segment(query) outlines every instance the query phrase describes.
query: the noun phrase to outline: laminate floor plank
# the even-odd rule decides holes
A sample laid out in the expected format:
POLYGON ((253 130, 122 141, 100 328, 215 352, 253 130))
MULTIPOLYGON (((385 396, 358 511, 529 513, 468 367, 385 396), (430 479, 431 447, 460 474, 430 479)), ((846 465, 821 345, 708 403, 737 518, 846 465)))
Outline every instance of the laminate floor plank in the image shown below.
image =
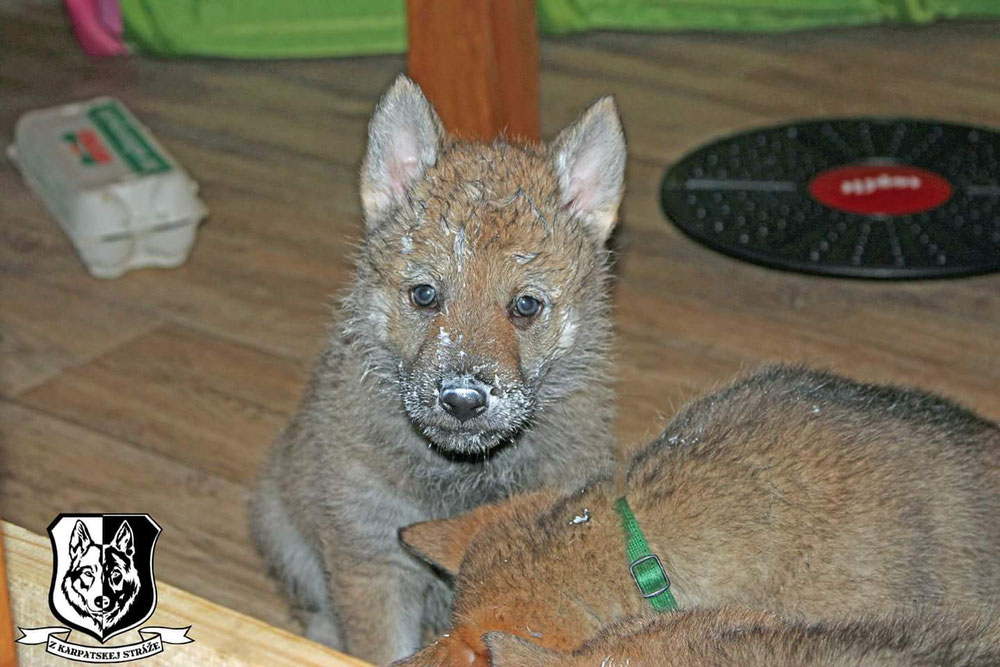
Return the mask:
MULTIPOLYGON (((274 61, 130 57, 95 61, 79 52, 57 0, 0 0, 0 143, 8 143, 17 117, 29 110, 107 94, 123 100, 199 183, 210 214, 184 267, 134 272, 110 282, 89 278, 69 241, 6 160, 0 160, 0 475, 0 515, 38 533, 61 511, 148 511, 164 526, 156 570, 162 580, 289 629, 288 611, 247 540, 245 501, 261 456, 292 413, 340 294, 350 281, 351 259, 361 228, 357 181, 367 121, 380 94, 405 66, 404 56, 274 61)), ((629 137, 627 189, 618 233, 614 286, 619 437, 623 454, 653 437, 683 402, 725 382, 732 374, 772 361, 805 362, 865 379, 918 385, 961 401, 995 420, 1000 415, 1000 274, 952 280, 896 283, 830 279, 775 271, 735 261, 696 244, 669 223, 658 206, 663 171, 690 150, 727 134, 798 118, 851 115, 930 117, 1000 128, 1000 23, 944 23, 917 27, 870 27, 781 34, 696 34, 596 33, 541 40, 542 135, 551 137, 599 95, 615 93, 629 137)))

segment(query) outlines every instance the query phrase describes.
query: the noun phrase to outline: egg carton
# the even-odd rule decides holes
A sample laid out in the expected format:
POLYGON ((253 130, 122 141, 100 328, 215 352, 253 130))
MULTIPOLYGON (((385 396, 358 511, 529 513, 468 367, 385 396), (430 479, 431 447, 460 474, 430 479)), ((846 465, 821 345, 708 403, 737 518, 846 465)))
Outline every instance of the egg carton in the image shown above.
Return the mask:
POLYGON ((6 151, 26 182, 68 235, 90 274, 101 279, 117 278, 129 270, 147 267, 176 267, 186 262, 196 237, 198 225, 209 212, 198 196, 198 185, 121 102, 107 96, 90 100, 26 113, 15 124, 14 142, 6 151))

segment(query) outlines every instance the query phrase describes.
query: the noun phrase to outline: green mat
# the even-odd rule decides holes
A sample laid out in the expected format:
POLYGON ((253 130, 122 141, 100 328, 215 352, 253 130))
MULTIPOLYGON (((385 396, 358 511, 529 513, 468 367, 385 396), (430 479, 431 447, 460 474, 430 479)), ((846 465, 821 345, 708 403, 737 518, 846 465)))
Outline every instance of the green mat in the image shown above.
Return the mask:
MULTIPOLYGON (((121 0, 127 42, 139 51, 166 56, 199 55, 240 58, 320 57, 406 52, 405 0, 121 0)), ((598 29, 657 31, 695 30, 774 31, 893 22, 924 23, 939 19, 1000 17, 1000 0, 538 0, 538 22, 542 34, 561 34, 598 29)))
POLYGON ((405 52, 407 38, 404 0, 121 0, 125 41, 139 51, 165 56, 200 55, 240 58, 275 58, 339 56, 405 52))

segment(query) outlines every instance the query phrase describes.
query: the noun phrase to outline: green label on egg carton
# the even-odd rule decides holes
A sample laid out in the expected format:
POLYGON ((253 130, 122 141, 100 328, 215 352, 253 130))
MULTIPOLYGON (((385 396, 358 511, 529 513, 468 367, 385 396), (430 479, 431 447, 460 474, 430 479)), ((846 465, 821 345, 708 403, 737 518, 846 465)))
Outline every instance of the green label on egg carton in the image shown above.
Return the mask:
POLYGON ((122 111, 119 105, 113 102, 92 106, 87 112, 88 117, 98 129, 115 152, 136 174, 143 175, 157 174, 170 171, 171 165, 145 138, 142 132, 122 111))

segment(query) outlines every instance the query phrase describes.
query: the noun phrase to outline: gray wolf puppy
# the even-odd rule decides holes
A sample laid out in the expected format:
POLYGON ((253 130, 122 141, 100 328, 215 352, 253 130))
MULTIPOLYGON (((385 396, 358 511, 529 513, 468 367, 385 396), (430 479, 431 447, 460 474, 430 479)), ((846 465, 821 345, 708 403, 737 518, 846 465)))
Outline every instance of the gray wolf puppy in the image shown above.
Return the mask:
POLYGON ((75 524, 71 534, 69 547, 70 563, 61 583, 61 588, 69 604, 85 618, 92 621, 100 632, 115 625, 129 609, 137 596, 141 584, 138 571, 134 563, 134 535, 128 523, 124 521, 110 544, 101 544, 94 541, 84 523, 78 520, 75 524))
POLYGON ((623 188, 625 144, 617 109, 610 97, 598 101, 549 145, 475 144, 448 137, 431 107, 413 83, 401 76, 381 100, 372 118, 360 180, 365 227, 355 275, 297 413, 275 443, 260 478, 251 510, 254 540, 302 616, 307 636, 373 661, 386 662, 409 654, 420 646, 422 622, 438 628, 447 620, 449 592, 432 570, 400 547, 397 530, 414 522, 449 516, 518 491, 550 485, 569 489, 611 461, 613 399, 607 355, 610 342, 608 254, 604 245, 615 223, 623 188))
POLYGON ((658 438, 632 458, 623 480, 598 479, 571 495, 539 491, 480 508, 455 518, 409 526, 400 535, 414 550, 457 576, 451 630, 422 656, 429 664, 472 664, 488 655, 481 636, 494 630, 519 635, 548 649, 568 652, 623 618, 656 616, 630 575, 622 517, 614 505, 624 495, 671 583, 669 587, 681 609, 741 605, 806 620, 858 615, 915 604, 996 605, 1000 580, 1000 428, 954 404, 918 391, 857 383, 842 377, 798 368, 774 366, 686 406, 658 438))

